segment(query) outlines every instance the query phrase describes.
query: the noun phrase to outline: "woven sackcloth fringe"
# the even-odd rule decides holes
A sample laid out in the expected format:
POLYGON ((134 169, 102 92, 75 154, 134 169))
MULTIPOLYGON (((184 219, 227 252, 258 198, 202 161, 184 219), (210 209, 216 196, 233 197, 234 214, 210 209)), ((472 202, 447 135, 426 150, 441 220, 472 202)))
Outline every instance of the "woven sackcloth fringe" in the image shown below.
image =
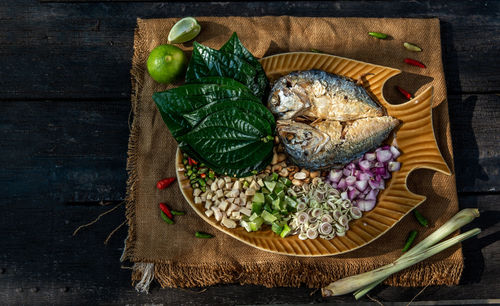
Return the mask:
MULTIPOLYGON (((427 170, 416 170, 408 179, 409 190, 426 196, 428 200, 418 208, 430 221, 429 228, 421 228, 410 214, 373 243, 351 252, 337 256, 313 258, 300 258, 269 253, 248 246, 212 228, 194 213, 182 197, 177 185, 161 191, 155 188, 157 180, 175 175, 174 157, 177 145, 162 120, 151 97, 154 92, 165 90, 173 86, 154 83, 144 67, 149 52, 159 44, 166 43, 169 30, 178 19, 138 19, 135 34, 131 74, 132 84, 131 104, 133 117, 128 148, 126 213, 129 229, 122 258, 133 263, 132 279, 139 290, 147 291, 154 278, 162 287, 195 287, 226 283, 255 284, 271 287, 278 286, 297 286, 320 287, 338 279, 387 264, 399 257, 407 234, 412 229, 419 229, 418 241, 430 234, 458 211, 458 202, 454 177, 427 170), (187 211, 186 215, 175 219, 175 225, 166 225, 161 219, 157 206, 159 202, 166 202, 175 209, 187 211), (216 236, 212 239, 195 239, 193 233, 197 231, 210 232, 216 236)), ((390 89, 399 84, 416 95, 430 86, 435 87, 433 122, 438 145, 448 165, 453 168, 453 158, 446 90, 442 65, 439 19, 316 18, 281 16, 260 17, 198 17, 202 30, 196 41, 217 49, 236 31, 242 42, 257 57, 291 51, 306 51, 317 49, 327 53, 400 69, 403 73, 388 81, 383 92, 387 100, 394 103, 403 102, 399 92, 390 89), (388 32, 394 39, 383 41, 367 36, 368 31, 388 32), (413 57, 425 63, 426 69, 405 65, 403 59, 407 57, 413 57), (406 41, 418 44, 425 51, 413 54, 401 46, 406 41)), ((388 278, 386 284, 396 286, 453 285, 458 283, 463 269, 462 249, 457 246, 388 278)), ((193 43, 178 45, 189 54, 193 43)))

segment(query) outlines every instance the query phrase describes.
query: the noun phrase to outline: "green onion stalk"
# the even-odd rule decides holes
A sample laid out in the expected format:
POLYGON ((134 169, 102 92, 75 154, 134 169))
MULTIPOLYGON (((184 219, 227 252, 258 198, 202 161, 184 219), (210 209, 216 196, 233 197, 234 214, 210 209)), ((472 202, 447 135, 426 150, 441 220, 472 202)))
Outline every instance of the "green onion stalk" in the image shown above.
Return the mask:
POLYGON ((476 235, 480 233, 480 229, 476 228, 437 244, 436 243, 470 222, 480 215, 478 209, 464 209, 458 213, 433 233, 416 245, 406 253, 392 263, 374 270, 357 275, 345 278, 332 283, 322 289, 323 296, 333 296, 346 294, 355 291, 355 298, 358 299, 364 295, 391 275, 428 258, 460 242, 476 235))

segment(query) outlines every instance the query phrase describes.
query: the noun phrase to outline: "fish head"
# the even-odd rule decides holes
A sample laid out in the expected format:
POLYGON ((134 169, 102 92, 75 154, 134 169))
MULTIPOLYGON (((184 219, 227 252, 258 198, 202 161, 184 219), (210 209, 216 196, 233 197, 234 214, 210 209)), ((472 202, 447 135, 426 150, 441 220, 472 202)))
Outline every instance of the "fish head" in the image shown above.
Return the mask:
POLYGON ((305 166, 304 161, 310 160, 314 155, 323 150, 330 140, 330 137, 325 133, 309 125, 302 123, 289 120, 277 120, 277 133, 286 152, 295 163, 300 166, 305 166))
POLYGON ((272 93, 269 98, 268 103, 268 107, 272 113, 276 116, 278 120, 284 120, 291 119, 302 114, 311 107, 311 103, 308 92, 308 87, 312 84, 304 80, 299 80, 295 78, 286 78, 286 77, 278 80, 276 84, 273 86, 272 93))

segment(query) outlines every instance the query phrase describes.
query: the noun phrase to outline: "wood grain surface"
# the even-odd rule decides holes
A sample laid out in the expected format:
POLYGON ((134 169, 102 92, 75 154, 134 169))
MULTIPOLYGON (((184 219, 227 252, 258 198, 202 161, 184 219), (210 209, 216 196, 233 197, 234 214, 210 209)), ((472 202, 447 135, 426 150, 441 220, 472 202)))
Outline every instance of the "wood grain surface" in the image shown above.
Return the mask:
MULTIPOLYGON (((108 234, 124 220, 124 205, 101 218, 99 222, 72 237, 75 228, 88 222, 122 201, 125 195, 125 171, 130 103, 130 63, 136 18, 199 16, 203 15, 226 16, 235 15, 252 16, 269 15, 387 17, 439 17, 441 21, 443 54, 449 97, 451 127, 454 144, 455 166, 461 207, 478 207, 483 215, 472 225, 483 228, 481 235, 464 243, 465 269, 460 285, 455 287, 429 287, 416 299, 415 304, 436 301, 446 304, 484 304, 498 298, 500 267, 499 254, 500 148, 500 83, 498 54, 500 35, 499 1, 403 1, 397 4, 391 1, 287 2, 208 2, 134 3, 128 2, 44 3, 34 0, 0 1, 0 146, 0 190, 2 213, 0 217, 0 299, 3 304, 187 304, 200 305, 337 303, 354 304, 352 296, 322 299, 320 293, 306 288, 265 288, 258 286, 221 285, 197 290, 161 289, 154 284, 150 295, 136 293, 130 284, 130 270, 120 268, 119 260, 126 232, 124 226, 111 238, 107 246, 102 245, 108 234)), ((406 304, 423 288, 397 288, 382 286, 371 295, 387 305, 406 304)), ((374 303, 365 297, 361 304, 374 303)))

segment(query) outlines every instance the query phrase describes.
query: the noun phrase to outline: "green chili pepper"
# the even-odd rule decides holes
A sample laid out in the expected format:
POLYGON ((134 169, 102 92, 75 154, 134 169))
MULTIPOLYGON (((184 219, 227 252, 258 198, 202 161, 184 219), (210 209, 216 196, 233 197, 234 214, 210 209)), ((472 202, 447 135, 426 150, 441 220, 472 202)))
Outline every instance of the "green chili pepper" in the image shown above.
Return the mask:
POLYGON ((201 232, 196 232, 195 235, 198 238, 211 238, 214 236, 212 235, 207 233, 201 232))
POLYGON ((377 32, 369 32, 368 34, 371 36, 375 37, 379 39, 385 39, 389 36, 388 35, 383 33, 377 32))
POLYGON ((257 170, 253 170, 250 172, 254 175, 258 174, 258 171, 257 170))
POLYGON ((204 163, 200 163, 200 167, 205 167, 206 165, 204 163))
POLYGON ((421 52, 422 50, 421 48, 416 45, 406 42, 404 42, 404 47, 409 50, 412 51, 417 52, 421 52))
POLYGON ((409 250, 414 241, 417 236, 418 232, 416 230, 412 230, 409 235, 404 247, 402 250, 402 252, 405 252, 409 250))
POLYGON ((184 157, 182 161, 185 166, 188 162, 189 161, 185 158, 184 157))
POLYGON ((428 221, 419 211, 415 210, 414 211, 414 215, 419 223, 423 226, 426 227, 428 227, 428 221))
POLYGON ((317 49, 312 48, 310 51, 316 53, 325 53, 317 49))
POLYGON ((164 222, 166 222, 168 224, 174 224, 174 221, 172 219, 168 218, 168 217, 162 210, 161 212, 161 216, 164 222))
POLYGON ((200 178, 199 180, 198 178, 198 181, 201 187, 202 186, 206 186, 206 183, 204 179, 200 178))
POLYGON ((199 171, 200 175, 202 173, 206 173, 208 169, 206 168, 200 168, 199 171))
POLYGON ((188 177, 192 175, 193 173, 194 172, 190 169, 188 169, 187 174, 188 177))
POLYGON ((185 215, 186 213, 182 211, 179 211, 171 210, 172 215, 185 215))
POLYGON ((206 192, 206 187, 204 186, 201 187, 202 192, 206 192))
POLYGON ((215 173, 213 171, 209 171, 209 177, 210 179, 214 179, 215 177, 215 173))

